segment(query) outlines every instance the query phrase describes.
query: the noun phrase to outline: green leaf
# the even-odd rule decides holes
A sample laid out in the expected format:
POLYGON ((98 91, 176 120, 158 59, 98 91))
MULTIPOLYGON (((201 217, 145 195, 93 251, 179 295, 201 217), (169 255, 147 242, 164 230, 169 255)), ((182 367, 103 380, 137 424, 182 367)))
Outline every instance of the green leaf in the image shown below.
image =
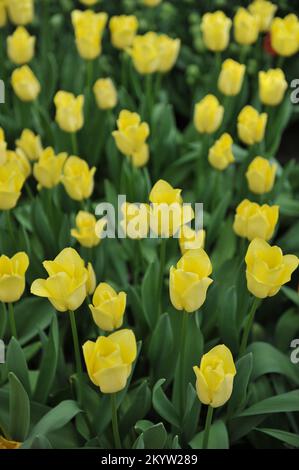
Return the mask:
MULTIPOLYGON (((229 441, 227 429, 223 421, 218 420, 211 425, 208 445, 208 449, 229 449, 229 441)), ((194 449, 202 449, 204 430, 195 436, 189 443, 190 447, 194 449)))
POLYGON ((155 385, 153 389, 153 406, 155 410, 161 417, 174 426, 178 428, 180 427, 178 414, 176 410, 171 402, 166 396, 161 386, 166 382, 166 379, 160 379, 155 385))
POLYGON ((211 217, 208 227, 208 237, 207 241, 209 247, 216 240, 220 230, 221 224, 221 223, 224 219, 227 210, 230 203, 231 197, 231 192, 226 192, 223 196, 217 207, 212 214, 211 217))
POLYGON ((256 428, 255 431, 261 432, 265 434, 281 441, 291 446, 295 447, 299 447, 299 435, 281 430, 277 429, 261 428, 256 428))
POLYGON ((237 326, 236 314, 237 308, 237 293, 236 286, 233 286, 223 293, 220 309, 220 332, 223 343, 229 347, 232 352, 237 352, 239 345, 239 334, 237 326))
POLYGON ((276 325, 275 334, 275 343, 279 349, 284 351, 289 352, 290 345, 292 340, 296 337, 296 333, 299 332, 299 317, 298 312, 296 308, 291 308, 284 313, 279 319, 276 325))
POLYGON ((17 330, 20 336, 19 342, 22 345, 28 342, 42 330, 48 327, 52 320, 55 311, 48 300, 35 297, 28 297, 17 303, 15 307, 15 315, 17 330))
POLYGON ((281 290, 286 296, 289 299, 298 307, 299 307, 299 296, 298 292, 286 286, 282 286, 281 290))
MULTIPOLYGON (((155 425, 149 425, 141 434, 144 445, 144 448, 149 449, 163 449, 166 443, 167 437, 167 433, 163 424, 164 423, 159 423, 155 425)), ((135 429, 140 429, 140 422, 135 425, 135 429)))
POLYGON ((255 416, 256 415, 278 413, 292 412, 299 411, 299 390, 295 390, 290 392, 285 393, 265 399, 257 403, 246 409, 237 415, 239 417, 255 416))
POLYGON ((250 377, 252 372, 253 364, 253 354, 249 353, 244 356, 237 361, 236 366, 237 373, 235 377, 234 382, 233 391, 230 399, 228 403, 228 417, 235 413, 243 409, 246 403, 247 399, 247 390, 250 377))
POLYGON ((30 422, 30 404, 28 396, 23 386, 19 380, 13 372, 9 372, 9 388, 10 386, 9 395, 9 434, 12 439, 16 441, 23 442, 26 438, 29 430, 30 422))
POLYGON ((159 319, 156 325, 151 338, 148 355, 154 376, 154 378, 165 377, 170 381, 173 375, 175 365, 174 342, 172 327, 168 312, 164 313, 159 319))
POLYGON ((21 448, 40 449, 52 449, 52 446, 48 439, 45 436, 41 435, 37 435, 32 441, 30 446, 27 447, 23 446, 21 448))
POLYGON ((182 428, 184 437, 187 442, 192 438, 196 432, 198 425, 201 408, 201 403, 198 398, 197 393, 191 383, 188 384, 186 403, 185 414, 183 420, 182 428))
POLYGON ((24 353, 17 340, 13 337, 12 337, 8 346, 7 353, 7 364, 8 372, 13 372, 19 380, 23 386, 29 397, 31 394, 28 370, 27 364, 24 353))
POLYGON ((142 303, 146 320, 151 330, 153 330, 157 322, 159 310, 158 305, 159 300, 157 293, 157 282, 159 270, 159 266, 157 260, 149 265, 144 277, 141 288, 141 293, 142 303))
MULTIPOLYGON (((130 405, 122 417, 119 426, 121 435, 126 435, 129 431, 135 424, 139 420, 143 419, 146 415, 150 409, 151 401, 151 392, 149 388, 146 380, 144 380, 135 392, 133 397, 130 402, 130 405)), ((133 395, 132 391, 129 397, 133 395)))

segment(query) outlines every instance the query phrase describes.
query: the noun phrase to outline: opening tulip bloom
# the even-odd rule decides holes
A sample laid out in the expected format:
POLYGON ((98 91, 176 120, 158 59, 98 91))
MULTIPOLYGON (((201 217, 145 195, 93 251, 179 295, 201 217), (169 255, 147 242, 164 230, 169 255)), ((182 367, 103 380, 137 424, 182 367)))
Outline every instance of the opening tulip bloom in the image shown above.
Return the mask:
POLYGON ((83 160, 76 156, 70 156, 67 160, 64 166, 63 173, 61 180, 68 195, 73 199, 77 201, 81 201, 90 197, 93 192, 94 188, 94 175, 96 171, 95 167, 90 168, 85 160, 83 160))
POLYGON ((233 228, 236 234, 241 237, 246 238, 250 241, 257 237, 268 241, 272 238, 279 216, 279 206, 276 205, 272 206, 265 204, 261 206, 258 204, 245 199, 237 206, 233 228))
POLYGON ((226 16, 223 11, 217 11, 213 13, 205 13, 202 18, 201 28, 203 36, 203 40, 207 48, 215 52, 220 52, 226 49, 228 45, 230 36, 230 31, 232 23, 231 19, 226 16))
POLYGON ((132 365, 136 358, 137 354, 137 347, 134 333, 130 330, 124 329, 111 334, 107 337, 101 336, 95 342, 87 341, 83 346, 83 352, 88 374, 90 379, 95 385, 99 387, 102 393, 109 394, 118 392, 124 389, 132 369, 132 365))
POLYGON ((38 160, 40 156, 43 149, 42 146, 40 136, 36 135, 32 131, 28 129, 24 129, 19 139, 16 140, 16 147, 22 150, 26 156, 30 161, 34 161, 38 160))
POLYGON ((299 48, 299 22, 297 16, 294 14, 288 14, 284 19, 275 17, 271 25, 271 46, 276 53, 282 56, 287 57, 291 56, 298 52, 299 48))
POLYGON ((31 287, 31 293, 36 296, 48 298, 54 308, 60 312, 73 311, 79 308, 85 300, 87 293, 87 288, 86 284, 89 278, 89 274, 82 259, 74 249, 65 247, 53 261, 44 261, 43 265, 49 276, 47 279, 38 279, 34 281, 31 287))
POLYGON ((121 327, 123 323, 123 318, 126 306, 126 292, 121 292, 117 293, 108 283, 100 283, 96 289, 93 296, 93 303, 89 305, 94 321, 99 328, 105 331, 112 331, 121 327))
POLYGON ((232 147, 233 141, 231 137, 228 133, 224 133, 214 144, 209 151, 208 158, 209 162, 212 166, 218 170, 222 171, 226 169, 229 165, 235 161, 232 151, 232 147))
POLYGON ((132 15, 121 15, 119 16, 113 16, 110 21, 109 25, 111 34, 111 41, 114 47, 121 49, 126 49, 131 46, 137 31, 138 27, 138 21, 136 16, 132 15))
POLYGON ((22 65, 27 63, 31 61, 34 55, 35 41, 35 37, 31 36, 23 26, 19 26, 12 35, 7 38, 7 51, 9 59, 14 63, 18 65, 22 65))
POLYGON ((17 25, 24 25, 28 24, 32 22, 34 17, 34 0, 10 0, 6 2, 8 10, 9 17, 11 22, 17 25))
POLYGON ((17 302, 23 294, 25 289, 25 274, 28 268, 29 264, 29 259, 26 253, 22 252, 18 252, 11 259, 4 255, 0 256, 0 301, 7 303, 17 302))
POLYGON ((241 111, 238 117, 238 133, 240 140, 244 143, 248 145, 252 145, 258 143, 262 141, 264 137, 268 116, 266 113, 259 114, 257 110, 251 106, 247 104, 241 111))
POLYGON ((52 147, 48 147, 41 152, 39 160, 34 164, 33 171, 34 176, 38 183, 38 189, 44 187, 49 189, 54 187, 60 183, 62 175, 62 170, 64 165, 67 158, 67 153, 62 152, 56 156, 52 147))
POLYGON ((269 31, 273 18, 277 10, 277 6, 269 1, 267 0, 254 0, 248 7, 248 9, 253 16, 257 19, 258 23, 259 31, 261 32, 265 32, 269 31))
POLYGON ((11 81, 13 89, 15 93, 21 101, 28 102, 34 101, 38 96, 41 90, 40 84, 38 80, 30 68, 26 65, 21 67, 14 70, 11 77, 11 81))
POLYGON ((76 97, 71 93, 63 91, 60 91, 55 94, 54 101, 56 108, 56 115, 55 119, 61 129, 66 132, 73 133, 77 132, 83 127, 84 121, 83 111, 84 101, 84 96, 80 95, 76 97))
POLYGON ((95 13, 91 10, 82 11, 78 10, 74 10, 71 15, 72 19, 72 23, 75 31, 76 44, 79 55, 84 59, 89 60, 93 60, 101 54, 102 49, 101 42, 105 26, 107 22, 108 16, 106 13, 95 13))
POLYGON ((98 108, 103 110, 112 109, 117 105, 118 98, 116 90, 113 81, 109 78, 104 79, 98 79, 95 83, 93 89, 97 104, 98 108))
POLYGON ((236 374, 236 370, 232 355, 230 351, 226 346, 222 344, 213 348, 207 353, 203 355, 200 363, 200 367, 196 366, 193 367, 196 377, 196 389, 199 400, 205 405, 209 405, 213 408, 217 408, 224 405, 230 398, 232 393, 234 378, 236 374))
POLYGON ((282 285, 283 285, 290 281, 292 273, 298 268, 299 261, 296 255, 283 255, 282 250, 277 246, 271 246, 264 240, 257 238, 250 243, 245 259, 246 267, 247 288, 254 296, 261 299, 274 296, 278 293, 282 285))
POLYGON ((254 16, 249 11, 244 8, 240 7, 237 12, 234 18, 234 35, 236 42, 242 45, 250 45, 256 42, 258 38, 259 32, 259 24, 258 19, 254 16))
POLYGON ((220 74, 218 80, 218 89, 226 96, 235 96, 239 94, 241 90, 243 84, 244 76, 246 68, 244 64, 240 64, 232 59, 227 59, 223 62, 220 74))
POLYGON ((211 134, 215 132, 220 126, 222 122, 224 113, 224 108, 220 104, 218 100, 214 95, 208 94, 199 102, 195 106, 194 119, 194 123, 195 127, 198 132, 203 133, 211 134))
POLYGON ((246 174, 247 179, 249 188, 253 193, 258 194, 264 194, 269 192, 273 189, 277 167, 276 163, 270 163, 268 159, 258 156, 253 159, 253 160, 248 167, 246 174))
POLYGON ((188 250, 178 262, 176 267, 172 266, 170 269, 170 282, 169 286, 170 290, 170 298, 173 305, 177 310, 184 310, 189 313, 194 312, 200 308, 204 303, 206 299, 207 289, 213 281, 209 276, 212 272, 212 266, 209 257, 203 249, 188 250))
POLYGON ((282 70, 278 68, 279 69, 271 69, 267 71, 259 71, 259 95, 261 103, 265 105, 271 106, 275 106, 279 105, 282 101, 284 97, 286 91, 288 87, 288 84, 285 78, 285 74, 282 70))
POLYGON ((87 248, 91 248, 98 245, 101 241, 100 236, 108 221, 104 218, 98 221, 96 219, 94 215, 84 211, 80 211, 76 217, 76 228, 72 229, 71 232, 72 237, 76 238, 81 245, 87 248))
POLYGON ((9 210, 15 207, 21 195, 21 191, 25 181, 24 175, 18 164, 14 161, 10 161, 3 164, 0 168, 0 210, 9 210))

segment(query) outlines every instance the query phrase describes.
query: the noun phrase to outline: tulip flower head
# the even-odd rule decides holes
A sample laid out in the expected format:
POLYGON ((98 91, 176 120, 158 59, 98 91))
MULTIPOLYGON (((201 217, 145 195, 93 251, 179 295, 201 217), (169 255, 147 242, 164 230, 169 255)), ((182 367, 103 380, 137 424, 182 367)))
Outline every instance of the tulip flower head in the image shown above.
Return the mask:
POLYGON ((58 91, 54 97, 54 101, 56 108, 56 121, 61 129, 66 132, 73 133, 79 131, 83 127, 84 121, 83 111, 84 101, 84 96, 80 95, 76 97, 71 93, 63 91, 58 91))
POLYGON ((0 255, 0 301, 8 303, 16 302, 20 299, 24 292, 25 288, 25 275, 29 265, 29 259, 26 253, 22 252, 18 252, 11 259, 4 255, 0 255))
POLYGON ((21 191, 25 181, 25 177, 18 163, 14 161, 8 161, 1 165, 0 172, 0 210, 9 210, 15 207, 21 195, 21 191))
POLYGON ((258 194, 263 194, 267 193, 271 191, 274 185, 276 171, 278 166, 274 163, 271 164, 268 160, 257 155, 247 168, 246 176, 248 183, 249 188, 253 193, 258 194))
POLYGON ((299 22, 298 17, 294 14, 290 14, 283 18, 274 18, 274 19, 271 25, 271 46, 276 53, 284 57, 288 57, 293 55, 297 53, 299 49, 299 22))
POLYGON ((61 181, 63 167, 66 161, 67 157, 67 153, 63 152, 55 155, 53 147, 48 147, 41 152, 40 156, 38 161, 34 164, 33 171, 34 176, 38 183, 38 189, 45 188, 49 189, 54 187, 58 185, 61 181))
POLYGON ((21 101, 28 102, 35 101, 41 91, 41 87, 39 82, 32 70, 26 65, 21 67, 14 70, 11 77, 11 81, 13 89, 15 93, 21 101))
POLYGON ((93 89, 97 104, 98 108, 103 110, 112 109, 117 105, 118 98, 116 90, 112 80, 109 78, 104 79, 98 79, 95 83, 93 89))
POLYGON ((26 64, 31 61, 34 55, 35 41, 35 37, 31 36, 23 26, 19 26, 12 35, 7 37, 7 51, 9 59, 15 64, 20 65, 26 64))
POLYGON ((126 292, 121 292, 117 293, 108 283, 100 283, 96 289, 93 296, 93 301, 91 305, 89 305, 94 321, 98 327, 105 331, 112 331, 121 327, 123 323, 123 318, 126 306, 126 292))
POLYGON ((235 96, 239 94, 241 90, 244 78, 245 70, 246 69, 245 65, 237 62, 232 59, 227 59, 223 62, 220 74, 218 80, 218 89, 226 96, 235 96))
POLYGON ((251 202, 247 199, 245 199, 237 206, 233 228, 236 234, 241 237, 246 238, 250 241, 257 237, 268 241, 272 238, 279 218, 279 206, 275 205, 271 206, 265 204, 261 206, 257 203, 251 202))
POLYGON ((24 25, 28 24, 32 22, 34 17, 34 0, 8 0, 6 2, 10 21, 14 24, 19 25, 24 25))
POLYGON ((216 169, 222 171, 226 169, 229 165, 235 161, 232 151, 232 147, 233 141, 231 137, 228 133, 224 133, 214 144, 209 150, 208 159, 210 164, 216 169))
POLYGON ((259 71, 259 95, 261 103, 268 106, 275 106, 279 105, 282 101, 284 97, 286 91, 288 87, 284 72, 280 68, 276 69, 270 69, 267 71, 259 71))
POLYGON ((123 49, 124 50, 131 46, 138 29, 138 21, 136 16, 132 15, 121 15, 119 16, 113 16, 110 21, 109 25, 111 34, 111 39, 113 46, 119 49, 123 49))
POLYGON ((220 104, 218 100, 214 95, 208 94, 201 101, 197 103, 195 107, 194 118, 194 123, 195 127, 198 132, 203 133, 211 134, 215 132, 220 126, 222 122, 224 113, 224 108, 220 104))
POLYGON ((43 150, 41 142, 40 136, 36 135, 29 129, 24 129, 19 139, 16 140, 16 147, 22 150, 26 156, 30 161, 34 161, 38 160, 43 150))
POLYGON ((72 229, 71 232, 72 237, 76 238, 80 245, 87 248, 91 248, 98 245, 101 241, 100 234, 103 230, 108 222, 104 217, 97 222, 94 215, 84 211, 80 211, 76 217, 76 228, 72 229))
POLYGON ((248 145, 252 145, 258 143, 262 141, 264 137, 268 116, 266 113, 259 114, 257 110, 251 106, 247 104, 241 111, 238 117, 238 133, 240 140, 244 143, 248 145))
POLYGON ((94 188, 94 175, 96 171, 95 166, 90 169, 86 161, 76 156, 70 156, 67 160, 64 166, 63 173, 61 180, 68 195, 73 199, 77 201, 81 201, 90 197, 93 192, 94 188))
POLYGON ((205 13, 202 18, 201 28, 203 36, 203 40, 207 48, 212 51, 216 52, 220 52, 226 49, 228 45, 230 36, 230 31, 232 23, 231 19, 226 16, 223 11, 217 11, 213 13, 205 13))
POLYGON ((255 0, 249 5, 248 9, 253 16, 257 19, 258 23, 259 31, 261 32, 265 32, 269 31, 273 18, 277 10, 277 5, 274 4, 267 0, 255 0))
POLYGON ((72 22, 75 32, 76 44, 79 55, 86 60, 93 60, 101 54, 102 49, 101 42, 105 26, 107 22, 108 16, 106 13, 95 13, 91 10, 82 11, 78 10, 74 10, 72 13, 72 22))
POLYGON ((243 7, 239 7, 236 14, 234 18, 234 35, 236 42, 242 45, 250 45, 256 42, 258 38, 259 32, 259 23, 258 19, 247 10, 243 7))

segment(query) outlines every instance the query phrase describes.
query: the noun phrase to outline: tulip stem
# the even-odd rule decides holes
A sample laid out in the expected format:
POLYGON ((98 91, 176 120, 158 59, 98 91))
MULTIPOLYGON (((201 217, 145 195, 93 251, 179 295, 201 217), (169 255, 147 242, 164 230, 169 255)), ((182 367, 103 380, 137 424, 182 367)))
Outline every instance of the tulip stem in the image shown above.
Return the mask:
POLYGON ((249 314, 244 329, 240 348, 239 355, 241 357, 243 356, 247 347, 248 340, 250 332, 252 328, 253 323, 256 311, 259 305, 260 299, 255 297, 249 314))
POLYGON ((116 395, 114 392, 112 395, 111 393, 111 406, 112 426, 113 432, 115 447, 116 449, 120 449, 122 448, 121 443, 119 431, 118 422, 117 412, 116 395))
POLYGON ((78 143, 77 136, 76 132, 72 132, 71 135, 72 151, 74 155, 74 156, 78 156, 79 151, 78 148, 78 143))
POLYGON ((203 440, 203 443, 202 448, 207 450, 208 446, 210 430, 213 416, 213 408, 210 406, 208 406, 208 408, 205 425, 203 440))
POLYGON ((163 307, 162 296, 163 286, 164 274, 166 255, 166 245, 167 239, 165 238, 161 238, 160 251, 160 265, 158 283, 158 293, 157 291, 159 301, 160 303, 159 310, 159 314, 161 315, 163 307))
POLYGON ((8 303, 9 320, 11 332, 11 336, 15 337, 17 340, 17 334, 15 318, 14 313, 14 308, 12 303, 8 303))
POLYGON ((187 322, 188 314, 185 310, 182 313, 181 326, 181 330, 180 332, 181 338, 179 364, 179 368, 178 372, 179 376, 179 383, 181 384, 180 397, 180 404, 181 416, 183 420, 185 405, 185 391, 186 387, 185 378, 185 358, 186 344, 187 326, 187 322))
POLYGON ((69 314, 70 320, 73 339, 74 350, 75 354, 76 368, 79 379, 80 384, 81 386, 82 372, 82 367, 80 351, 79 347, 79 343, 78 334, 75 316, 74 311, 69 310, 69 314))

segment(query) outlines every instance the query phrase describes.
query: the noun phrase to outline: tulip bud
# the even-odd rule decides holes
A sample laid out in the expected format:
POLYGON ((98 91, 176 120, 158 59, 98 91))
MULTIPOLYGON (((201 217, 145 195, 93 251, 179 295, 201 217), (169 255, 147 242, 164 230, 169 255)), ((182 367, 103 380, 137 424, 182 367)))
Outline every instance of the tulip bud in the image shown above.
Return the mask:
POLYGON ((7 3, 8 12, 11 22, 17 25, 25 25, 32 22, 34 17, 34 0, 9 0, 7 3))
POLYGON ((179 39, 173 39, 164 34, 158 37, 159 59, 159 63, 157 69, 158 72, 165 73, 170 71, 173 67, 177 60, 179 54, 180 48, 181 43, 179 39))
POLYGON ((56 121, 61 129, 66 132, 75 133, 83 127, 84 121, 83 111, 84 101, 84 96, 80 95, 76 97, 71 93, 62 91, 56 93, 54 98, 54 102, 56 106, 56 121))
POLYGON ((241 90, 244 78, 245 70, 246 68, 244 64, 241 64, 231 59, 227 59, 223 62, 220 74, 218 80, 218 88, 224 95, 229 96, 235 96, 239 94, 241 90))
POLYGON ((228 133, 224 133, 214 144, 209 151, 208 159, 210 164, 215 168, 222 171, 228 167, 235 160, 232 152, 232 147, 233 141, 231 137, 228 133))
POLYGON ((107 22, 108 16, 106 13, 95 13, 91 10, 82 11, 78 10, 74 10, 72 13, 72 22, 75 32, 76 44, 79 55, 84 59, 89 60, 93 60, 101 54, 102 47, 101 46, 101 42, 105 26, 107 22))
POLYGON ((232 21, 221 11, 217 11, 213 13, 206 13, 203 15, 201 27, 203 35, 203 39, 206 46, 209 50, 216 52, 220 52, 226 49, 229 42, 230 32, 232 21))
POLYGON ((160 61, 159 51, 157 38, 157 34, 153 32, 149 32, 142 36, 140 35, 135 36, 132 43, 132 47, 129 52, 132 58, 134 66, 138 73, 143 74, 151 74, 157 71, 160 61))
POLYGON ((21 149, 29 160, 32 161, 38 160, 43 149, 42 146, 40 136, 36 135, 32 131, 28 129, 24 129, 19 139, 16 140, 16 144, 17 148, 21 149))
POLYGON ((25 181, 25 177, 19 165, 14 161, 7 162, 2 164, 0 174, 0 210, 9 210, 15 207, 21 195, 22 188, 25 181))
POLYGON ((293 55, 297 53, 299 49, 299 22, 297 16, 294 14, 288 14, 284 19, 275 17, 271 25, 271 46, 274 51, 278 54, 282 56, 288 57, 293 55))
POLYGON ((67 193, 73 200, 81 201, 90 197, 93 191, 94 187, 94 175, 96 171, 96 167, 89 168, 87 163, 83 160, 76 156, 70 156, 67 160, 64 166, 63 174, 61 179, 67 193))
POLYGON ((7 151, 6 154, 6 160, 7 162, 11 162, 17 165, 19 168, 25 179, 25 180, 30 176, 31 172, 31 166, 27 158, 22 150, 18 149, 15 151, 7 151))
POLYGON ((25 274, 28 268, 29 264, 29 259, 26 253, 22 252, 18 252, 11 259, 4 255, 0 256, 0 301, 8 303, 15 302, 19 300, 23 294, 25 289, 25 274))
POLYGON ((245 259, 246 265, 247 288, 254 296, 261 299, 274 296, 278 293, 282 285, 283 285, 290 281, 292 273, 298 268, 299 261, 296 255, 283 255, 282 250, 277 246, 270 246, 265 240, 256 237, 249 245, 245 259))
POLYGON ((94 321, 99 328, 105 331, 112 331, 121 327, 123 323, 123 318, 126 306, 126 293, 124 292, 116 293, 114 289, 107 283, 100 283, 96 289, 93 296, 93 304, 89 305, 94 321))
POLYGON ((94 85, 93 89, 97 104, 99 108, 104 110, 111 109, 115 107, 118 99, 116 90, 112 80, 109 78, 104 79, 98 79, 94 85))
POLYGON ((267 71, 259 71, 259 96, 262 103, 269 106, 276 106, 281 103, 283 99, 288 86, 285 76, 284 72, 280 68, 276 69, 270 69, 267 71))
POLYGON ((121 15, 119 16, 113 16, 110 21, 109 25, 111 34, 111 39, 113 46, 119 49, 125 49, 131 46, 134 38, 136 34, 138 27, 138 21, 135 15, 121 15))
POLYGON ((86 290, 88 295, 92 295, 94 292, 96 288, 96 275, 93 267, 91 263, 89 262, 87 265, 87 271, 88 275, 86 283, 86 290))
POLYGON ((251 202, 247 199, 245 199, 237 206, 233 228, 236 234, 241 237, 246 238, 250 241, 257 237, 268 241, 272 238, 279 216, 279 206, 276 205, 272 206, 265 204, 261 206, 259 204, 251 202))
POLYGON ((252 145, 258 143, 262 141, 264 137, 268 116, 266 113, 259 114, 257 110, 251 106, 247 104, 241 111, 238 117, 238 132, 240 140, 244 143, 248 145, 252 145))
POLYGON ((258 156, 251 162, 246 173, 246 176, 248 183, 250 191, 256 194, 264 194, 270 192, 273 188, 277 166, 275 163, 271 164, 268 160, 262 157, 258 156))
POLYGON ((230 398, 232 393, 234 377, 236 374, 236 370, 232 355, 230 351, 226 346, 222 344, 211 349, 208 353, 204 354, 201 360, 200 367, 193 367, 196 377, 196 389, 199 400, 204 404, 216 408, 224 405, 230 398))
POLYGON ((21 101, 30 102, 35 100, 39 94, 41 90, 40 84, 38 80, 30 68, 26 65, 21 67, 14 70, 11 77, 11 82, 15 93, 21 101))
POLYGON ((7 51, 9 59, 14 63, 18 65, 22 65, 26 63, 30 62, 34 55, 35 37, 31 36, 23 26, 19 26, 12 35, 7 37, 7 51))
POLYGON ((211 134, 215 132, 219 128, 221 124, 223 119, 224 109, 220 104, 218 100, 214 95, 208 94, 199 102, 195 105, 194 120, 194 125, 198 132, 211 134))
POLYGON ((102 393, 115 393, 124 389, 132 369, 132 365, 136 358, 137 354, 137 347, 134 333, 130 330, 124 329, 111 334, 107 337, 99 336, 96 342, 88 341, 83 345, 83 353, 89 377, 94 384, 99 387, 102 393))
POLYGON ((80 211, 76 217, 76 228, 71 230, 72 237, 76 238, 80 245, 87 248, 91 248, 98 245, 101 241, 100 235, 99 231, 103 230, 107 223, 107 219, 102 219, 97 222, 94 215, 84 211, 80 211), (101 224, 101 230, 99 229, 101 224))
POLYGON ((256 17, 252 15, 249 11, 244 8, 240 7, 237 12, 234 18, 234 35, 236 42, 242 45, 250 45, 256 42, 258 38, 259 32, 259 23, 256 17))
POLYGON ((41 189, 42 187, 50 189, 54 187, 60 183, 62 175, 62 170, 64 165, 67 158, 67 153, 62 152, 57 155, 55 155, 53 147, 48 147, 41 152, 39 160, 34 164, 33 171, 34 176, 38 183, 38 189, 41 189))
POLYGON ((251 14, 257 19, 258 23, 259 31, 261 32, 265 32, 269 31, 274 15, 278 7, 269 1, 265 0, 254 0, 249 6, 248 8, 251 14))
POLYGON ((197 232, 187 225, 186 225, 181 228, 180 234, 179 243, 179 244, 182 255, 186 253, 188 250, 192 250, 204 248, 205 241, 205 237, 206 235, 205 230, 200 230, 197 232))

